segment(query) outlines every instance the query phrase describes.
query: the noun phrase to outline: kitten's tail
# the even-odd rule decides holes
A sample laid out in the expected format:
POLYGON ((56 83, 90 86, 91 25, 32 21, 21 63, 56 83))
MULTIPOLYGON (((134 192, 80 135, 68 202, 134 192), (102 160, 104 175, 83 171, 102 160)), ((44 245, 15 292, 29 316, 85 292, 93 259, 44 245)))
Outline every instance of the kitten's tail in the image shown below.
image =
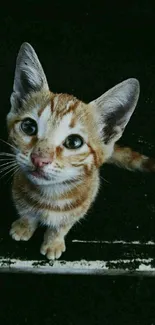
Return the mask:
POLYGON ((109 160, 106 162, 108 163, 117 165, 119 167, 133 171, 136 170, 143 172, 154 172, 155 170, 155 159, 151 158, 148 157, 132 150, 131 148, 125 147, 120 147, 119 145, 115 145, 113 153, 109 160))

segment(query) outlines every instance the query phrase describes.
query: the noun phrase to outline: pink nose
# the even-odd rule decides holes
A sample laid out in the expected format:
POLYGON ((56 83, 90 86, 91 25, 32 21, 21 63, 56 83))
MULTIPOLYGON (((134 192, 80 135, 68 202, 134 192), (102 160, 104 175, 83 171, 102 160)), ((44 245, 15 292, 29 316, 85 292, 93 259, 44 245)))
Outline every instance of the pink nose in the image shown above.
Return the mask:
POLYGON ((49 159, 51 158, 46 158, 38 156, 40 155, 35 154, 31 154, 31 158, 32 162, 34 165, 34 166, 38 168, 39 166, 39 168, 44 166, 45 165, 49 164, 53 161, 49 159))

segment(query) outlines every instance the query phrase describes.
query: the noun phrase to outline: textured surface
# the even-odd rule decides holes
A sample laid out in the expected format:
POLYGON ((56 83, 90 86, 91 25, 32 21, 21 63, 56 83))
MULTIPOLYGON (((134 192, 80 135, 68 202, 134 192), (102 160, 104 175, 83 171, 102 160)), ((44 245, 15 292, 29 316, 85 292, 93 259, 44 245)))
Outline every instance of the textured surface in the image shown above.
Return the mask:
MULTIPOLYGON (((40 5, 34 1, 30 8, 30 2, 26 4, 22 17, 15 8, 2 8, 1 12, 0 29, 1 44, 0 49, 1 102, 0 119, 1 126, 0 131, 0 138, 6 139, 5 117, 10 108, 9 99, 12 87, 16 56, 22 41, 28 41, 34 46, 47 75, 48 82, 53 91, 71 93, 85 101, 89 101, 97 97, 109 88, 129 77, 137 77, 141 84, 141 93, 138 106, 120 142, 131 146, 135 149, 151 156, 155 156, 155 110, 154 106, 155 98, 155 39, 153 34, 154 18, 155 13, 149 2, 146 4, 139 2, 122 6, 118 3, 112 9, 110 4, 98 6, 86 2, 81 4, 77 2, 74 6, 57 0, 51 11, 44 7, 44 15, 39 11, 40 5)), ((136 246, 130 246, 129 252, 125 245, 121 247, 123 253, 119 254, 118 246, 107 245, 104 251, 104 245, 98 245, 72 244, 72 240, 107 241, 121 240, 126 241, 155 241, 155 175, 132 173, 110 166, 103 166, 101 171, 102 179, 102 187, 95 203, 86 219, 80 224, 76 225, 67 238, 68 248, 62 259, 70 261, 83 259, 90 260, 108 260, 116 256, 127 259, 142 258, 153 258, 152 246, 142 246, 135 249, 136 246)), ((15 243, 8 235, 11 222, 17 217, 10 198, 10 182, 7 177, 1 181, 1 198, 0 257, 36 260, 42 259, 39 252, 42 236, 42 231, 38 231, 29 243, 15 243)), ((1 145, 1 150, 6 150, 7 146, 1 145)))

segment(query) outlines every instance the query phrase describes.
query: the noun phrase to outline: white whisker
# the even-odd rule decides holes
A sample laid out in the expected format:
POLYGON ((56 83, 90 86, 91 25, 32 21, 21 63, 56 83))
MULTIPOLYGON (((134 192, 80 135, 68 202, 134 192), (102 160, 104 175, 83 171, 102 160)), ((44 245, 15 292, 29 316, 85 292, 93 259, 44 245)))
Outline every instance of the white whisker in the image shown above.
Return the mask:
POLYGON ((100 176, 100 178, 109 184, 110 184, 112 183, 107 180, 102 176, 100 176))
POLYGON ((3 161, 14 161, 16 159, 12 157, 11 159, 11 157, 5 158, 1 158, 0 156, 0 162, 3 161))
POLYGON ((20 170, 20 167, 18 166, 8 179, 6 182, 7 184, 11 178, 20 170))
POLYGON ((0 156, 7 156, 12 157, 16 157, 16 155, 14 154, 4 152, 0 152, 0 156))
POLYGON ((12 148, 16 150, 19 150, 17 148, 8 142, 2 139, 0 139, 0 141, 4 142, 6 144, 12 148))
POLYGON ((10 172, 15 170, 17 167, 18 166, 15 166, 11 168, 12 169, 7 170, 7 172, 3 174, 2 175, 0 178, 1 179, 5 176, 10 172))
POLYGON ((13 167, 17 166, 17 163, 12 163, 11 165, 4 167, 0 170, 0 174, 7 170, 11 169, 11 167, 15 166, 13 167))
POLYGON ((0 164, 0 169, 3 165, 4 166, 10 165, 15 162, 15 160, 7 162, 6 163, 0 164))

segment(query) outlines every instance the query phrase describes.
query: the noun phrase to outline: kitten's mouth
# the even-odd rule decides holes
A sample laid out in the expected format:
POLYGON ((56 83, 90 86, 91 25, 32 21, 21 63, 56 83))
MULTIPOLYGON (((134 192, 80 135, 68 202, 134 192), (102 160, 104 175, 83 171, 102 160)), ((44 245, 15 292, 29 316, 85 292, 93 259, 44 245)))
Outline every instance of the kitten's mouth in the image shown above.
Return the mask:
POLYGON ((31 175, 35 177, 36 178, 42 178, 48 180, 49 180, 49 177, 46 175, 45 174, 42 170, 38 169, 34 169, 36 170, 31 171, 31 175))

